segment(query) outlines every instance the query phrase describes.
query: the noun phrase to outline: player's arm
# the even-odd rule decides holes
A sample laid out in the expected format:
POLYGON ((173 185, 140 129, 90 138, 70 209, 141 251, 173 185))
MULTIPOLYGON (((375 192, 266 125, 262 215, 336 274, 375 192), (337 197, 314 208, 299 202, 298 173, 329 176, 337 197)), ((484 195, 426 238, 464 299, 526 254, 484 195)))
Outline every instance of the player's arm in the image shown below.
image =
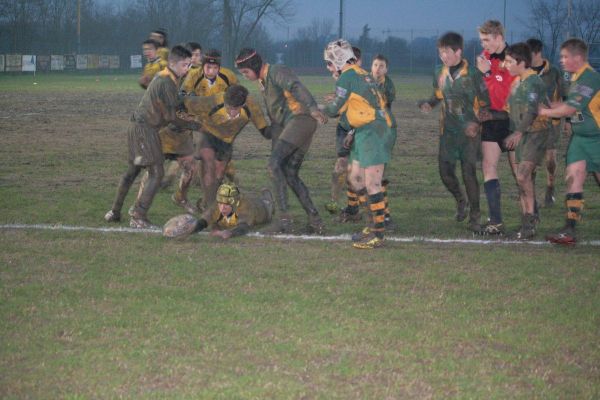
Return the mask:
POLYGON ((276 84, 291 93, 294 98, 308 109, 310 113, 319 123, 323 124, 327 122, 327 117, 320 111, 314 98, 307 88, 303 85, 295 74, 288 68, 281 68, 274 76, 274 80, 276 84))
POLYGON ((246 102, 246 105, 250 113, 250 118, 253 124, 265 139, 272 139, 272 134, 261 107, 254 99, 252 95, 248 95, 246 102))
POLYGON ((181 129, 186 129, 199 130, 199 124, 190 118, 182 118, 186 115, 179 112, 182 104, 177 92, 172 90, 165 83, 158 88, 158 97, 164 118, 168 125, 181 129))
POLYGON ((433 90, 432 94, 429 99, 421 100, 417 102, 417 105, 421 111, 421 112, 428 113, 443 100, 443 94, 440 88, 438 83, 440 71, 434 74, 433 81, 433 90))
POLYGON ((332 101, 326 104, 323 109, 324 113, 330 117, 335 117, 339 115, 346 106, 346 104, 349 99, 352 92, 352 88, 350 84, 346 78, 345 80, 345 75, 342 75, 336 82, 335 96, 332 101))

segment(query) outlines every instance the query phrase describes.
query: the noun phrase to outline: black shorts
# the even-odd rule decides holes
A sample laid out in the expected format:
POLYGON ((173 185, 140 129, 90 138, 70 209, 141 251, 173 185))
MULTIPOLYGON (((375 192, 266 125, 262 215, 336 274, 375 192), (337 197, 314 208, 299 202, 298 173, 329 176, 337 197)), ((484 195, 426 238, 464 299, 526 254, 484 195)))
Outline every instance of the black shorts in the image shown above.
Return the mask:
POLYGON ((345 130, 340 124, 338 124, 336 130, 336 149, 337 157, 348 157, 350 154, 350 150, 349 148, 345 148, 343 144, 347 134, 349 131, 345 130))
POLYGON ((484 121, 482 124, 482 131, 481 142, 496 142, 499 146, 503 153, 504 152, 508 151, 504 144, 504 140, 508 137, 510 133, 509 128, 509 119, 503 119, 499 120, 494 120, 484 121))
POLYGON ((215 152, 215 159, 219 161, 230 161, 233 152, 233 148, 232 144, 225 142, 210 134, 205 132, 200 132, 199 149, 206 148, 212 148, 215 152))

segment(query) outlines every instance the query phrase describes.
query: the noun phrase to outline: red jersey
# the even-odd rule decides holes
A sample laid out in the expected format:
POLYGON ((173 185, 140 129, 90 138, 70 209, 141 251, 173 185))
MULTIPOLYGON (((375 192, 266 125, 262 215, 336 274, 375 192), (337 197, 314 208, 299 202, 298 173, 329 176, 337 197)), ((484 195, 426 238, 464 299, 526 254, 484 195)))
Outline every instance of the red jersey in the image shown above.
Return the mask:
POLYGON ((503 64, 506 48, 499 54, 491 54, 486 51, 482 52, 483 57, 490 62, 491 69, 483 77, 485 83, 488 89, 490 101, 490 109, 498 111, 507 111, 507 100, 511 90, 511 86, 513 81, 516 77, 511 76, 507 69, 503 67, 503 64))

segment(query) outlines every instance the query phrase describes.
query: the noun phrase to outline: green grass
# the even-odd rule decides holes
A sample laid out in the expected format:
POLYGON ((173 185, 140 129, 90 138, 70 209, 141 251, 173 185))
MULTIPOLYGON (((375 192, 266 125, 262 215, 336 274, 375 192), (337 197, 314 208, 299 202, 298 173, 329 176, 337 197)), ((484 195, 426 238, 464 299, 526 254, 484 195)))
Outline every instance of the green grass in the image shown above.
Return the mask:
MULTIPOLYGON (((156 234, 101 233, 2 229, 0 239, 0 398, 92 399, 97 398, 323 399, 470 398, 500 399, 565 398, 592 399, 600 397, 600 263, 599 247, 582 245, 572 248, 529 245, 472 245, 388 242, 385 248, 371 252, 352 251, 347 241, 290 241, 250 237, 224 242, 199 234, 182 241, 169 241, 156 234)), ((63 74, 43 76, 35 89, 18 90, 31 76, 0 76, 0 210, 0 223, 44 223, 104 227, 103 214, 109 207, 125 163, 124 143, 128 117, 141 95, 132 74, 116 81, 63 74)), ((431 79, 425 76, 395 76, 399 99, 394 109, 401 129, 390 168, 392 212, 400 228, 389 235, 472 239, 464 224, 453 222, 454 204, 438 179, 436 161, 436 115, 420 116, 414 102, 429 95, 431 79)), ((319 207, 327 201, 333 150, 333 123, 318 130, 301 173, 319 207)), ((251 128, 236 141, 235 162, 243 191, 269 185, 265 167, 270 146, 251 128)), ((586 206, 580 230, 583 240, 599 240, 600 194, 592 179, 586 186, 586 206)), ((506 164, 502 162, 503 211, 510 228, 518 226, 516 191, 506 164)), ((169 201, 171 190, 158 194, 149 217, 159 225, 179 212, 169 201)), ((560 205, 543 211, 539 237, 561 225, 565 213, 560 205)), ((334 88, 330 77, 301 77, 318 98, 334 88)), ((326 216, 328 234, 348 234, 362 226, 336 224, 326 216)), ((306 222, 298 202, 290 201, 298 229, 306 222)), ((538 175, 538 193, 543 190, 543 172, 538 175)), ((561 181, 557 194, 559 201, 564 187, 561 181)), ((131 205, 136 185, 125 204, 131 205)))

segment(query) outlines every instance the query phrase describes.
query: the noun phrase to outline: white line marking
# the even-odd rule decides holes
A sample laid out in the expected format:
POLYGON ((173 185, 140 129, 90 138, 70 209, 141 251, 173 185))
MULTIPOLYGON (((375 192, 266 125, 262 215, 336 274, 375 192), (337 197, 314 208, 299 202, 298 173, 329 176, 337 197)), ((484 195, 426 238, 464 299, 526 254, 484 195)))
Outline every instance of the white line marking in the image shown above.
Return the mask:
MULTIPOLYGON (((143 233, 160 234, 163 232, 159 229, 138 229, 123 227, 95 227, 75 226, 55 224, 33 224, 29 225, 23 224, 2 224, 0 229, 26 229, 49 230, 72 231, 83 231, 109 233, 143 233)), ((551 244, 545 241, 519 241, 496 239, 497 240, 475 239, 447 239, 417 236, 409 237, 402 237, 386 236, 386 241, 408 243, 417 243, 421 242, 425 243, 448 244, 475 244, 480 245, 495 244, 499 244, 503 245, 507 244, 530 245, 542 246, 551 244)), ((347 234, 332 236, 302 235, 279 234, 271 235, 263 234, 259 232, 255 232, 246 235, 250 237, 295 240, 343 241, 351 241, 351 235, 347 234)), ((600 241, 596 240, 578 242, 577 245, 600 246, 600 241)), ((201 232, 198 234, 207 234, 207 232, 201 232)))

